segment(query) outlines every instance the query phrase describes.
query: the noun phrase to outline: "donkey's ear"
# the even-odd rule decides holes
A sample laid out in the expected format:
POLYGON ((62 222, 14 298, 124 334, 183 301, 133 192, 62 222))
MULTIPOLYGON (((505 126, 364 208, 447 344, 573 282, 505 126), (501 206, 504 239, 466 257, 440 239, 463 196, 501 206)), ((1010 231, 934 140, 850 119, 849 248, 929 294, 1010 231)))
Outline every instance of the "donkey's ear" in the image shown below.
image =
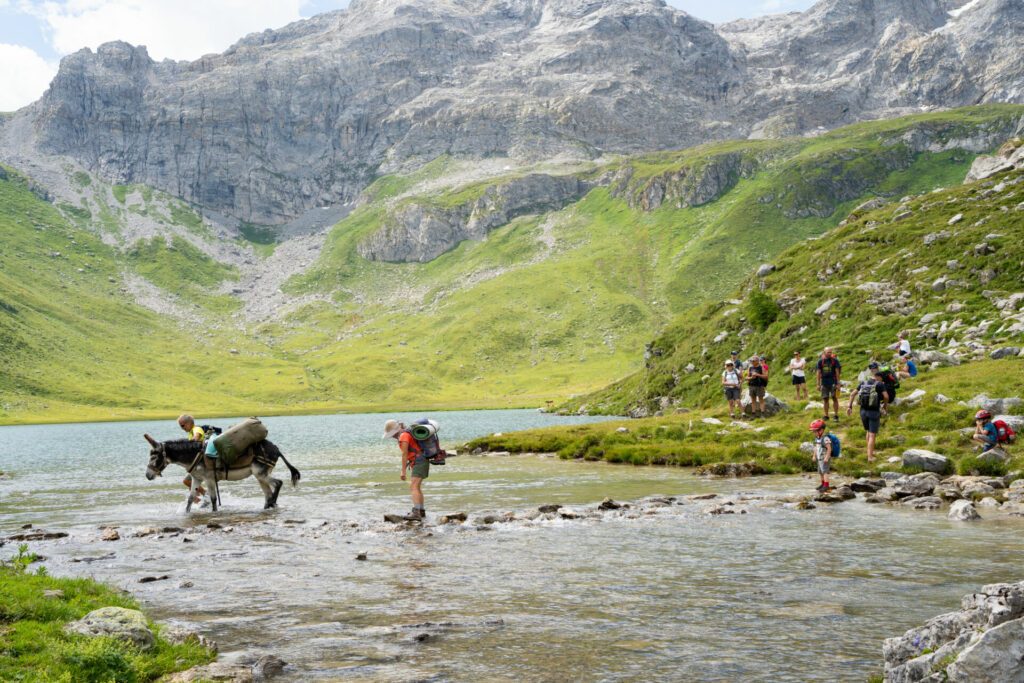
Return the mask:
POLYGON ((144 437, 151 446, 155 448, 159 446, 159 442, 158 442, 149 435, 144 433, 144 437))

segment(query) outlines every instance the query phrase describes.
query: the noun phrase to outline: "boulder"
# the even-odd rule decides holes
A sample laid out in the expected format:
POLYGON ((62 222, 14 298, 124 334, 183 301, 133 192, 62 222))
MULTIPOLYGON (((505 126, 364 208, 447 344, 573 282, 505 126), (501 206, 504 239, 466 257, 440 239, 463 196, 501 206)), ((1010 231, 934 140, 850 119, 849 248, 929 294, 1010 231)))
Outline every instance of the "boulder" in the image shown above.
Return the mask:
POLYGON ((164 625, 160 631, 160 636, 165 640, 173 644, 181 644, 194 643, 199 645, 214 652, 218 652, 218 644, 192 628, 181 626, 164 625))
POLYGON ((814 314, 819 316, 827 313, 838 300, 838 298, 833 298, 824 302, 815 309, 814 314))
POLYGON ((756 273, 758 277, 763 278, 767 276, 776 270, 776 268, 773 264, 761 264, 756 273))
POLYGON ((90 612, 81 619, 71 622, 65 626, 65 631, 93 637, 108 637, 127 642, 143 650, 149 650, 155 645, 155 637, 141 611, 117 607, 105 607, 90 612))
POLYGON ((931 472, 924 472, 910 476, 902 477, 893 485, 892 489, 896 498, 919 497, 930 496, 940 481, 938 476, 931 472))
POLYGON ((172 674, 160 680, 164 683, 254 683, 267 680, 282 673, 287 663, 272 654, 261 657, 250 663, 215 662, 207 665, 198 666, 183 672, 172 674))
POLYGON ((461 523, 467 521, 468 517, 467 513, 463 512, 457 512, 441 516, 438 521, 438 523, 443 525, 461 523))
POLYGON ((936 510, 942 507, 942 500, 936 496, 924 496, 920 497, 917 497, 905 499, 900 503, 919 510, 936 510))
POLYGON ((106 541, 115 541, 120 540, 120 536, 118 531, 114 528, 104 528, 101 535, 101 540, 106 541))
POLYGON ((1001 359, 1005 358, 1016 357, 1020 355, 1021 347, 1010 346, 1012 347, 1003 347, 993 351, 989 354, 992 359, 1001 359))
MULTIPOLYGON (((788 405, 777 397, 770 393, 766 393, 764 400, 764 414, 768 416, 773 416, 781 412, 789 411, 788 405)), ((742 409, 745 414, 751 414, 751 401, 749 395, 749 390, 745 390, 741 400, 741 405, 742 409)))
POLYGON ((702 418, 701 422, 705 424, 716 426, 723 425, 722 421, 712 417, 702 418))
POLYGON ((980 409, 984 409, 994 414, 1006 413, 1018 409, 1022 405, 1022 401, 1019 397, 997 398, 990 398, 984 394, 979 394, 966 403, 970 407, 980 409))
POLYGON ((941 474, 946 472, 950 466, 950 462, 945 456, 923 449, 907 449, 902 455, 902 463, 904 467, 918 468, 928 472, 933 472, 941 474))
POLYGON ((612 499, 610 497, 606 497, 598 506, 598 510, 617 510, 623 506, 612 499))
POLYGON ((885 479, 874 479, 865 477, 861 477, 853 482, 849 485, 852 491, 857 492, 873 493, 885 488, 886 484, 885 479))
POLYGON ((897 401, 901 403, 916 403, 922 400, 927 393, 924 389, 916 389, 905 397, 898 398, 897 401))
POLYGON ((963 498, 961 491, 956 486, 950 485, 945 481, 933 490, 933 495, 937 496, 947 502, 959 500, 963 498))
POLYGON ((926 350, 917 352, 917 356, 919 361, 924 364, 937 364, 940 366, 960 366, 960 361, 951 355, 937 351, 930 351, 926 350))
POLYGON ((1003 449, 998 447, 996 447, 978 454, 977 459, 982 462, 989 463, 1004 464, 1008 462, 1011 456, 1003 449))
POLYGON ((964 650, 946 670, 947 680, 953 683, 1003 683, 1024 681, 1024 617, 1001 624, 989 630, 979 634, 976 641, 964 650))
POLYGON ((981 519, 974 505, 970 501, 964 500, 955 500, 952 504, 947 515, 948 519, 955 521, 971 521, 981 519))

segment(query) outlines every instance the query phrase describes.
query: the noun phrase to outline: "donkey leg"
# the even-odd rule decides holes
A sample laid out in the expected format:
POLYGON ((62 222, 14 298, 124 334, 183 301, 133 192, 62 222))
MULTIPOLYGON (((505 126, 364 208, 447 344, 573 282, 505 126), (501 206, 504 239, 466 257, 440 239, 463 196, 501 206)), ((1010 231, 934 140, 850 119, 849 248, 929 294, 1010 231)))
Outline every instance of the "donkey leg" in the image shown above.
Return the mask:
POLYGON ((266 469, 253 464, 251 471, 260 486, 264 494, 265 502, 264 509, 269 509, 273 507, 272 499, 273 493, 266 469))
POLYGON ((216 476, 216 472, 206 476, 205 482, 208 494, 210 498, 211 506, 211 512, 217 512, 219 508, 219 487, 216 476))

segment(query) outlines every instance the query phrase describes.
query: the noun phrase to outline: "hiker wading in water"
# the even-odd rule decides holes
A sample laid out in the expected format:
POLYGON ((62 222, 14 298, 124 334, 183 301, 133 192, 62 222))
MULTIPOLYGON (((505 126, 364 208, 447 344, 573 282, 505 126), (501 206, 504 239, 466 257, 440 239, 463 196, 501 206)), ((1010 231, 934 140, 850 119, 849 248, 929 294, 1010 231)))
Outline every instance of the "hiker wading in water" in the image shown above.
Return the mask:
POLYGON ((405 518, 411 520, 425 520, 424 496, 422 490, 422 481, 429 477, 430 463, 422 448, 403 423, 393 419, 386 421, 383 438, 395 438, 398 442, 402 457, 400 477, 402 481, 407 481, 407 471, 411 470, 410 488, 412 501, 412 510, 405 518))

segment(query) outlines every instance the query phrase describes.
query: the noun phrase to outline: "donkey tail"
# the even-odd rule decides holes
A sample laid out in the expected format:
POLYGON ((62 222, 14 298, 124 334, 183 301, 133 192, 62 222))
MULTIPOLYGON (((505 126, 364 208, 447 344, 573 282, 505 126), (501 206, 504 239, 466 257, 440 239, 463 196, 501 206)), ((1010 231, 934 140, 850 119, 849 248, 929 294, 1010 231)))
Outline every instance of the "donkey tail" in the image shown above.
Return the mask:
POLYGON ((285 464, 288 468, 290 472, 291 476, 291 482, 293 486, 296 486, 301 478, 301 474, 299 470, 292 466, 290 462, 286 458, 282 452, 279 457, 285 464))

